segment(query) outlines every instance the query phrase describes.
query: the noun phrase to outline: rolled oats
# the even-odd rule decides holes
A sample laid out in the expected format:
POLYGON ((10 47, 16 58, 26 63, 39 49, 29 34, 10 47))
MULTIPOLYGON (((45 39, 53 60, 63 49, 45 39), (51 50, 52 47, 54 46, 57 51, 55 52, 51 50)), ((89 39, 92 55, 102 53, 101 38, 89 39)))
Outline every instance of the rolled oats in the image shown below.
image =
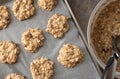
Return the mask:
POLYGON ((31 28, 29 29, 22 34, 22 36, 21 40, 23 45, 25 49, 29 51, 35 53, 33 52, 37 52, 35 51, 44 44, 44 39, 45 39, 43 35, 41 30, 37 28, 33 29, 31 28))
POLYGON ((52 76, 54 72, 54 68, 53 67, 54 63, 46 58, 44 57, 40 57, 32 61, 30 65, 30 69, 32 74, 33 79, 51 79, 52 76))
POLYGON ((68 17, 65 16, 61 14, 54 14, 49 20, 47 25, 46 32, 50 33, 51 34, 56 38, 60 38, 63 37, 63 36, 70 28, 68 21, 68 17))
POLYGON ((12 9, 15 17, 19 20, 23 20, 27 19, 33 15, 35 14, 35 9, 33 5, 33 0, 15 0, 15 3, 14 1, 12 9))
POLYGON ((3 29, 5 29, 8 25, 10 22, 10 15, 6 6, 0 6, 0 30, 3 29))
POLYGON ((0 61, 3 63, 7 63, 11 64, 16 62, 17 58, 17 54, 18 55, 20 51, 16 44, 14 42, 10 41, 6 41, 4 42, 0 42, 0 61))
POLYGON ((58 62, 59 62, 64 66, 68 68, 72 68, 73 67, 77 64, 82 62, 83 60, 83 54, 81 49, 77 46, 69 44, 64 44, 66 45, 62 45, 64 46, 60 49, 59 54, 57 58, 58 62))
POLYGON ((53 10, 54 8, 57 4, 57 0, 38 0, 38 6, 42 9, 49 11, 53 10))
POLYGON ((10 74, 9 74, 4 78, 7 79, 26 79, 24 76, 14 73, 10 74))

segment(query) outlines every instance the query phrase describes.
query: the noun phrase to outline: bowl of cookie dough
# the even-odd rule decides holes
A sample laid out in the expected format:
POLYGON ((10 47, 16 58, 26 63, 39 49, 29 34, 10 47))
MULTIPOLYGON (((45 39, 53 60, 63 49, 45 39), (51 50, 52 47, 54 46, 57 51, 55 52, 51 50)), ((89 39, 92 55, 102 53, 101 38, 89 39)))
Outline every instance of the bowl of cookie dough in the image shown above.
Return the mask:
MULTIPOLYGON (((120 16, 120 0, 101 0, 94 9, 90 17, 87 30, 87 35, 88 43, 90 50, 90 51, 92 54, 92 55, 100 67, 103 69, 105 68, 105 64, 106 64, 109 58, 112 54, 113 49, 112 48, 112 36, 119 35, 120 35, 120 18, 119 20, 120 16)), ((118 60, 118 62, 116 72, 116 77, 119 78, 120 78, 120 60, 118 60)))

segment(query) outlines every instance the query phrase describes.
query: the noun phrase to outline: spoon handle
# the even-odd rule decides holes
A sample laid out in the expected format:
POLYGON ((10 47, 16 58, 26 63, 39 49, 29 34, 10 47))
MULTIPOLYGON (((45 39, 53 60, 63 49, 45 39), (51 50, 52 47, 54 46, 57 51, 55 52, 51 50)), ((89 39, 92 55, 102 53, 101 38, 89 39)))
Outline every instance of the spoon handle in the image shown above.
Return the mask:
POLYGON ((101 78, 102 79, 114 79, 115 71, 116 71, 117 59, 113 56, 111 57, 110 58, 103 72, 103 74, 101 78))

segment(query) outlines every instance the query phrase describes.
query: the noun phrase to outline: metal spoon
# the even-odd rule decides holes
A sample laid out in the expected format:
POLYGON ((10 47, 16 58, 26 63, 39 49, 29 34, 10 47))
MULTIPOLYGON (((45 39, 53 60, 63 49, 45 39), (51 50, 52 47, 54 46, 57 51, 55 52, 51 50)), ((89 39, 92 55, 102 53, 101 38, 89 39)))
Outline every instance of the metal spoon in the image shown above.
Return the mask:
POLYGON ((113 52, 114 52, 112 56, 110 57, 108 62, 103 72, 101 79, 114 79, 115 73, 116 71, 117 61, 120 55, 120 36, 116 36, 112 38, 112 42, 113 52))

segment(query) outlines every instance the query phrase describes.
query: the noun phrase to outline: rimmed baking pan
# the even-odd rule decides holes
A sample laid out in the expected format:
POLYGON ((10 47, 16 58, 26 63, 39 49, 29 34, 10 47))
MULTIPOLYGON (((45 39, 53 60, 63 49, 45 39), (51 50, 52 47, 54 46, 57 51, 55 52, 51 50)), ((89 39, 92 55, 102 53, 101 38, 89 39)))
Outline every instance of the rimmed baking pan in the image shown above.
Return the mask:
POLYGON ((55 67, 54 71, 55 71, 53 78, 54 79, 81 79, 79 78, 86 79, 93 79, 93 78, 97 79, 97 75, 96 78, 91 75, 93 75, 95 74, 90 72, 93 72, 98 73, 92 69, 94 68, 93 65, 94 65, 89 55, 82 38, 78 32, 78 28, 77 30, 75 23, 74 25, 74 21, 71 16, 68 9, 63 1, 64 0, 58 0, 58 4, 54 10, 50 12, 43 10, 38 8, 36 0, 34 0, 34 5, 36 10, 35 15, 28 19, 23 21, 18 21, 14 16, 12 11, 11 10, 14 0, 10 0, 3 2, 5 0, 0 0, 0 5, 5 5, 8 7, 11 17, 11 21, 9 25, 6 29, 0 31, 0 40, 2 41, 11 40, 18 44, 18 47, 19 45, 21 51, 19 55, 18 60, 15 64, 10 65, 8 64, 4 64, 0 63, 0 78, 3 79, 7 74, 12 73, 16 73, 23 74, 28 79, 32 79, 30 71, 30 62, 35 58, 43 56, 48 58, 55 62, 55 67), (75 45, 80 46, 83 51, 84 55, 84 59, 83 63, 79 64, 75 67, 71 69, 67 68, 64 68, 59 62, 58 64, 57 58, 59 49, 61 48, 63 44, 67 44, 66 43, 74 44, 75 45), (70 29, 65 35, 62 39, 56 39, 51 35, 45 32, 45 31, 47 24, 48 19, 55 13, 60 13, 72 18, 69 19, 70 29), (43 46, 34 54, 32 54, 25 50, 21 43, 21 34, 29 28, 39 28, 42 30, 45 37, 45 42, 43 46))

